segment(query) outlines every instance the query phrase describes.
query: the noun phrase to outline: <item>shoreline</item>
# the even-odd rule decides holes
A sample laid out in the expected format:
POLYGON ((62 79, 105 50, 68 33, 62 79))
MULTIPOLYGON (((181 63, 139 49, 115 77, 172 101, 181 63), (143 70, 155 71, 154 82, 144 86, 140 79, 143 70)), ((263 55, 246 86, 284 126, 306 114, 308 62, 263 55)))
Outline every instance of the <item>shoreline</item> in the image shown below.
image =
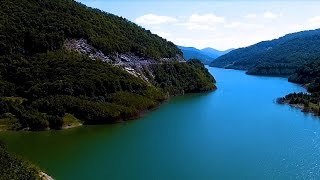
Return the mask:
POLYGON ((286 105, 290 105, 288 106, 298 109, 300 109, 301 112, 311 114, 316 117, 319 117, 320 119, 320 116, 315 112, 310 109, 308 110, 306 110, 303 104, 291 104, 287 101, 282 101, 284 102, 278 102, 278 104, 286 105))
MULTIPOLYGON (((83 126, 83 124, 81 123, 77 125, 72 125, 64 126, 60 129, 62 130, 66 130, 75 128, 83 126)), ((48 129, 48 131, 50 130, 52 129, 48 129)))
MULTIPOLYGON (((149 108, 141 110, 137 110, 139 111, 137 115, 127 119, 119 119, 112 123, 96 124, 85 124, 81 123, 77 125, 64 126, 60 129, 51 129, 49 128, 41 130, 30 130, 29 128, 25 128, 20 130, 16 130, 17 132, 22 131, 34 132, 41 131, 50 131, 54 130, 61 131, 68 130, 84 126, 93 125, 105 125, 110 124, 123 123, 127 121, 131 121, 136 120, 143 117, 144 115, 148 113, 156 110, 164 103, 168 101, 172 98, 174 97, 183 96, 189 94, 205 93, 212 92, 218 89, 217 88, 215 85, 216 88, 213 89, 208 91, 204 91, 193 93, 182 93, 169 96, 165 100, 161 101, 160 101, 155 105, 149 108)), ((14 130, 8 130, 0 129, 0 134, 1 132, 10 131, 16 131, 14 130)))
POLYGON ((42 171, 40 173, 39 171, 39 176, 41 180, 54 180, 52 177, 42 171))

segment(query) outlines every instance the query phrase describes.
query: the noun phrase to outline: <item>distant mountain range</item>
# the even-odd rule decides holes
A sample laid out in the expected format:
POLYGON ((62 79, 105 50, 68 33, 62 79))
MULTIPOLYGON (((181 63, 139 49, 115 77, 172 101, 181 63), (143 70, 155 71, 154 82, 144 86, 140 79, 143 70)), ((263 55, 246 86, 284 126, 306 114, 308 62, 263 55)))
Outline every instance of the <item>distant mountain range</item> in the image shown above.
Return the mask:
POLYGON ((183 53, 183 57, 187 60, 194 58, 198 59, 203 63, 208 65, 209 64, 215 59, 222 55, 223 55, 233 50, 234 49, 229 49, 225 51, 221 51, 211 48, 198 49, 193 47, 188 47, 178 46, 178 47, 183 53))
POLYGON ((219 57, 214 61, 210 65, 210 66, 234 69, 248 70, 247 74, 268 75, 290 75, 294 73, 298 68, 307 63, 313 62, 316 58, 320 57, 320 29, 315 30, 305 31, 289 34, 274 40, 266 41, 261 42, 248 47, 236 49, 229 53, 219 57))
POLYGON ((220 51, 213 48, 208 48, 210 47, 206 48, 205 48, 201 50, 203 52, 210 56, 216 56, 216 58, 228 53, 233 50, 235 49, 233 48, 223 51, 220 51))

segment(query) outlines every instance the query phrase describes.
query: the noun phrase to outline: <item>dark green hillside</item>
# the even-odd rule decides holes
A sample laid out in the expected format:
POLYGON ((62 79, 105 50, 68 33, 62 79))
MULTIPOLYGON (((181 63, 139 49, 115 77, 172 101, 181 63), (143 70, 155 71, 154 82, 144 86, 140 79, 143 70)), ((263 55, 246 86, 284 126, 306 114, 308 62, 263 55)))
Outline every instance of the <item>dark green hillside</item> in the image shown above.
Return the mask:
POLYGON ((307 87, 309 92, 316 92, 320 91, 320 60, 319 58, 315 60, 314 61, 314 62, 307 64, 297 69, 297 70, 294 74, 289 77, 289 81, 292 82, 302 84, 306 84, 307 87))
POLYGON ((63 122, 63 117, 67 114, 72 114, 86 124, 107 123, 134 118, 139 116, 139 112, 143 110, 152 108, 167 98, 167 91, 171 94, 179 94, 182 92, 198 92, 212 90, 215 88, 213 78, 199 61, 191 61, 187 63, 171 63, 154 65, 154 86, 140 79, 129 74, 123 70, 110 64, 99 61, 94 61, 86 56, 64 50, 60 50, 43 54, 38 54, 30 59, 6 58, 1 58, 1 72, 0 107, 0 125, 4 125, 9 122, 9 129, 31 128, 33 130, 40 130, 50 128, 61 129, 63 122))
POLYGON ((317 115, 320 115, 320 60, 319 58, 314 60, 314 62, 305 65, 297 69, 295 73, 289 77, 289 81, 301 84, 307 87, 307 88, 310 93, 293 93, 279 99, 279 100, 282 104, 283 102, 295 105, 297 105, 303 109, 301 110, 308 112, 312 112, 317 115))
POLYGON ((308 93, 295 93, 289 94, 284 97, 278 99, 278 102, 281 103, 287 103, 291 105, 293 105, 300 108, 303 112, 310 112, 314 114, 315 115, 320 116, 320 92, 315 92, 317 93, 306 94, 308 93))
POLYGON ((39 170, 38 168, 28 162, 25 161, 19 158, 14 155, 8 153, 6 148, 3 143, 0 142, 0 179, 3 180, 23 179, 34 180, 40 179, 39 170))
POLYGON ((169 61, 165 64, 156 64, 167 76, 164 80, 156 70, 153 85, 130 74, 119 67, 97 60, 93 60, 87 56, 76 52, 72 52, 63 48, 64 41, 69 38, 79 39, 83 38, 96 48, 102 50, 105 54, 120 53, 133 53, 141 57, 147 57, 157 59, 168 57, 174 57, 181 54, 180 50, 173 44, 123 18, 94 9, 89 8, 72 0, 0 0, 1 5, 0 16, 0 130, 17 130, 21 129, 42 130, 50 128, 60 129, 71 121, 80 121, 85 124, 98 124, 109 123, 136 118, 143 111, 155 107, 162 101, 168 98, 168 94, 174 95, 176 91, 171 91, 171 89, 188 92, 199 92, 214 89, 212 77, 202 66, 193 63, 173 64, 169 61), (173 75, 171 69, 166 69, 167 66, 175 66, 173 75), (174 76, 174 81, 169 78, 174 76))
POLYGON ((211 66, 235 69, 247 70, 247 74, 258 75, 275 75, 277 76, 290 75, 289 81, 303 85, 307 88, 310 93, 300 93, 298 94, 294 93, 278 99, 280 103, 288 103, 299 107, 305 111, 314 113, 320 116, 320 59, 319 61, 320 53, 320 29, 305 31, 289 34, 274 40, 261 42, 251 46, 234 50, 229 53, 218 58, 210 64, 211 66))
POLYGON ((28 60, 11 59, 2 59, 2 81, 0 106, 1 122, 5 123, 9 120, 15 123, 15 126, 10 126, 10 129, 29 128, 36 130, 51 128, 60 129, 63 123, 62 120, 65 114, 72 114, 86 124, 92 124, 111 123, 120 120, 124 120, 138 117, 140 111, 152 108, 167 98, 166 92, 174 94, 208 91, 214 89, 213 78, 199 61, 194 60, 187 63, 171 63, 155 65, 154 72, 155 77, 154 82, 157 88, 138 78, 133 76, 122 70, 109 64, 98 61, 94 61, 87 57, 74 52, 69 52, 64 50, 43 54, 39 54, 28 60))
POLYGON ((0 0, 1 7, 0 12, 0 55, 9 54, 28 54, 41 53, 62 48, 63 43, 66 38, 86 38, 90 44, 108 54, 117 52, 120 53, 131 52, 141 56, 149 57, 153 58, 174 57, 181 52, 174 44, 152 33, 121 17, 94 9, 85 6, 72 0, 0 0))
POLYGON ((248 74, 277 75, 289 75, 294 73, 297 68, 308 62, 312 62, 315 57, 320 57, 320 30, 313 30, 311 31, 306 31, 290 34, 274 40, 261 42, 251 46, 234 50, 231 52, 216 59, 211 65, 212 66, 229 68, 233 69, 237 69, 248 70, 248 74))
POLYGON ((156 86, 163 89, 171 94, 181 94, 188 93, 203 92, 212 90, 217 88, 213 84, 215 80, 204 66, 200 61, 195 59, 191 59, 186 63, 171 63, 160 65, 154 65, 152 68, 154 72, 155 78, 153 79, 156 86))
MULTIPOLYGON (((1 64, 3 68, 2 71, 2 84, 0 106, 1 106, 0 113, 2 118, 0 122, 5 119, 19 119, 17 125, 21 128, 30 128, 34 130, 39 130, 49 128, 61 129, 63 123, 62 118, 67 113, 72 114, 86 124, 101 123, 111 123, 120 120, 130 119, 138 116, 140 108, 133 105, 146 101, 150 104, 144 108, 150 108, 166 98, 164 93, 140 79, 135 77, 120 69, 109 64, 98 61, 94 61, 87 57, 74 52, 69 52, 64 50, 43 54, 39 54, 28 60, 12 59, 3 59, 1 64), (136 97, 132 107, 127 107, 117 102, 107 102, 113 94, 122 91, 130 93, 136 97), (104 111, 100 115, 99 111, 104 111), (157 94, 152 96, 148 94, 157 94), (96 116, 99 120, 95 120, 96 116)), ((117 96, 120 100, 122 96, 117 96)))

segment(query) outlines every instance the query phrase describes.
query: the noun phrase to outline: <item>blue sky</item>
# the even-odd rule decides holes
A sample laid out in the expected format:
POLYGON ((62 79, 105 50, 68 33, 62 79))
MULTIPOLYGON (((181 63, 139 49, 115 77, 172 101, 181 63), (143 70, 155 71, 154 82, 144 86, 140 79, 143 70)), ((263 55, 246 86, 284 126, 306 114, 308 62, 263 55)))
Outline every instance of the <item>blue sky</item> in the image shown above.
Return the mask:
POLYGON ((124 17, 157 34, 173 42, 178 45, 189 46, 200 48, 211 47, 222 50, 230 48, 236 48, 251 45, 260 41, 273 39, 289 33, 305 30, 320 28, 320 13, 319 9, 320 5, 320 1, 266 1, 260 0, 252 1, 230 0, 226 1, 192 0, 161 0, 163 1, 152 0, 77 0, 88 6, 96 8, 124 17))

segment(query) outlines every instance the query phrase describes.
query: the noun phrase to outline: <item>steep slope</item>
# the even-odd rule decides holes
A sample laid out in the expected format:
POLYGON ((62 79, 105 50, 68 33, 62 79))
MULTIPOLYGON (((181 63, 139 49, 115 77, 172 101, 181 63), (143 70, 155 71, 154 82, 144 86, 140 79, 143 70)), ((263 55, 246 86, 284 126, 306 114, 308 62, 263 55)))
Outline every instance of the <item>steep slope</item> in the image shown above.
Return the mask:
POLYGON ((306 87, 309 93, 293 93, 289 94, 284 97, 278 99, 279 104, 280 103, 287 103, 293 105, 302 109, 302 111, 307 112, 311 112, 315 114, 316 115, 320 116, 320 58, 316 58, 310 63, 304 65, 298 68, 295 73, 290 76, 289 79, 290 82, 298 83, 306 87))
POLYGON ((19 158, 14 155, 8 153, 8 152, 6 148, 2 142, 0 142, 0 179, 33 179, 37 180, 38 179, 40 180, 40 170, 36 167, 30 163, 19 158))
MULTIPOLYGON (((192 59, 187 62, 188 66, 185 65, 186 63, 170 63, 159 66, 160 65, 150 65, 154 75, 153 82, 155 86, 163 89, 168 92, 172 94, 180 94, 189 93, 204 92, 212 89, 212 85, 208 82, 208 78, 210 83, 215 82, 215 80, 204 66, 198 59, 192 59), (189 67, 193 68, 193 70, 189 71, 189 67)), ((149 78, 152 79, 152 77, 149 78)))
POLYGON ((1 24, 0 29, 1 35, 0 42, 1 51, 0 54, 17 53, 29 54, 40 53, 62 48, 65 39, 70 38, 76 39, 81 38, 87 39, 90 44, 106 54, 116 53, 124 53, 131 52, 144 57, 149 57, 157 59, 167 57, 175 57, 177 54, 181 54, 180 50, 172 43, 152 33, 121 17, 94 9, 85 6, 72 0, 57 0, 53 1, 47 0, 0 0, 1 6, 1 24))
POLYGON ((318 28, 317 30, 305 31, 289 34, 274 40, 261 42, 251 46, 234 50, 229 53, 218 58, 213 62, 212 61, 211 66, 227 68, 236 69, 248 70, 248 74, 276 75, 289 75, 294 73, 297 68, 304 64, 312 61, 316 57, 320 57, 320 49, 318 48, 320 44, 320 31, 318 28))
POLYGON ((320 116, 320 78, 319 69, 320 61, 309 64, 303 67, 299 68, 295 74, 289 77, 289 81, 300 83, 307 87, 307 88, 310 93, 293 93, 289 94, 284 97, 278 99, 278 103, 285 104, 289 104, 301 109, 304 112, 310 112, 314 114, 315 115, 320 116))
POLYGON ((314 62, 307 64, 298 68, 294 74, 293 74, 289 77, 289 81, 292 82, 301 84, 305 85, 308 89, 309 92, 316 92, 320 91, 320 57, 316 59, 314 59, 314 62))
POLYGON ((123 18, 88 7, 71 0, 0 0, 2 5, 0 12, 0 130, 17 130, 22 129, 39 130, 69 128, 64 126, 72 126, 71 121, 80 122, 84 124, 95 124, 112 123, 137 118, 141 112, 156 106, 171 95, 193 92, 209 91, 215 89, 213 77, 208 73, 200 62, 185 62, 181 57, 182 53, 174 44, 150 32, 123 18), (176 75, 174 79, 162 79, 160 71, 169 74, 176 75))

